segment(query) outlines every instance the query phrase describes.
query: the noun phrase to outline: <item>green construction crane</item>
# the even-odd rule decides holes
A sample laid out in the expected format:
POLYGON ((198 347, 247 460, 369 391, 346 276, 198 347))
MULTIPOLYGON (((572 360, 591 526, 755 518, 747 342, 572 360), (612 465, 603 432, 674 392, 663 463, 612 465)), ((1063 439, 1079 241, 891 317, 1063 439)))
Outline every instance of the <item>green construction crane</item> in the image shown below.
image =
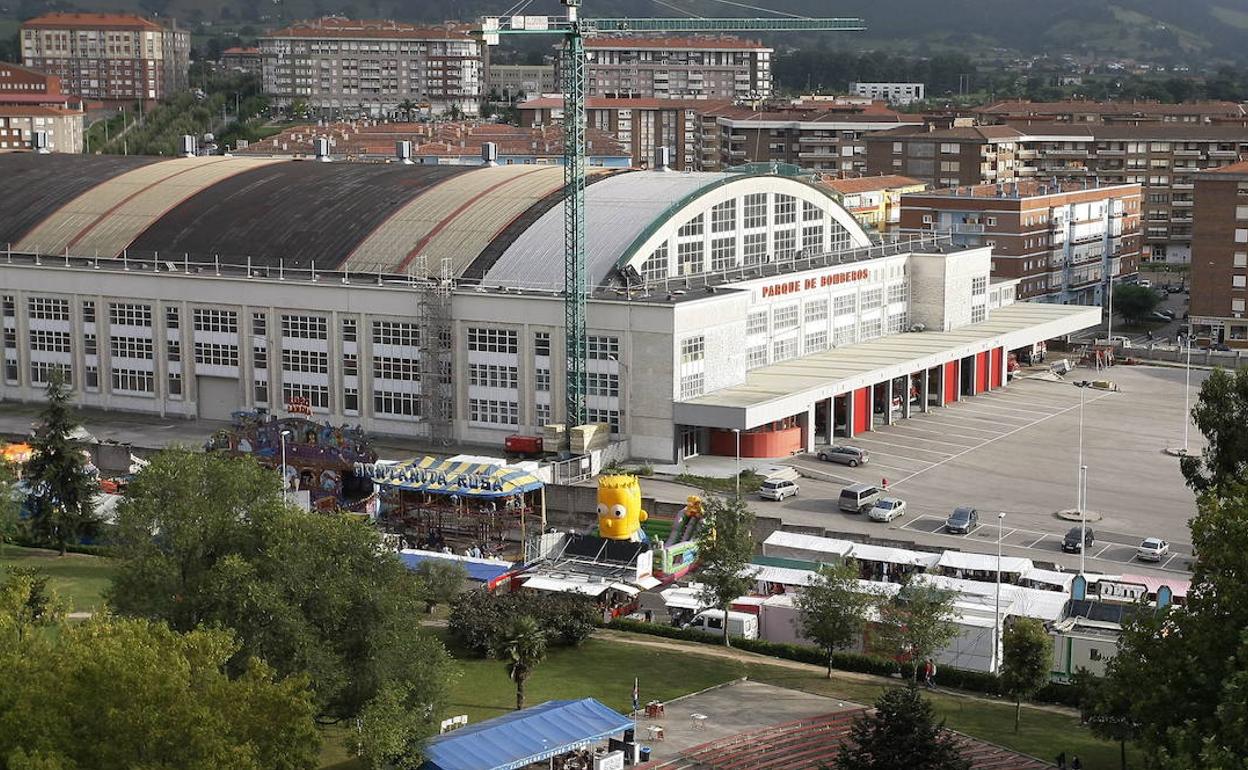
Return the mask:
POLYGON ((565 419, 569 428, 586 422, 586 321, 587 281, 585 272, 586 90, 584 39, 601 33, 640 32, 865 31, 863 20, 855 18, 812 18, 790 17, 760 18, 579 18, 580 0, 561 0, 567 11, 566 16, 517 16, 483 17, 481 33, 487 45, 497 45, 501 35, 555 35, 563 37, 564 145, 565 276, 564 294, 566 362, 565 419))

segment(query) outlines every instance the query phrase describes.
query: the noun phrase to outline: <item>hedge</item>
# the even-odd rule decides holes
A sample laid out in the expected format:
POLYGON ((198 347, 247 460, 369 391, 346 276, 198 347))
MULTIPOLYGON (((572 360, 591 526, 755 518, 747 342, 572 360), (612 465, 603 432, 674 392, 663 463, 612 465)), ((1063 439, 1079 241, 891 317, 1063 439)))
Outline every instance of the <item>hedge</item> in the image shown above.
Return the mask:
MULTIPOLYGON (((735 648, 768 656, 826 667, 829 661, 819 649, 810 645, 774 642, 760 639, 746 639, 734 638, 732 643, 735 648)), ((1000 681, 997 675, 940 665, 936 678, 941 686, 1002 697, 1000 681)), ((831 655, 832 669, 889 677, 905 675, 898 663, 888 658, 858 653, 842 652, 831 655)), ((693 630, 653 623, 616 618, 606 626, 613 629, 701 643, 718 644, 722 637, 693 630)), ((1031 701, 1074 707, 1079 706, 1079 694, 1077 688, 1066 684, 1048 683, 1032 697, 1031 701)))

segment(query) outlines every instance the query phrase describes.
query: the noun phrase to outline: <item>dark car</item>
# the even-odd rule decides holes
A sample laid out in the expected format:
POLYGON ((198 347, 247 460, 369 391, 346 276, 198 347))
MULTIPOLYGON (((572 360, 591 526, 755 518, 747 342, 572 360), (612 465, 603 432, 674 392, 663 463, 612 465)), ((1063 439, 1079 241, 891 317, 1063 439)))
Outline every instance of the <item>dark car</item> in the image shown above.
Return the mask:
POLYGON ((1062 550, 1068 552, 1077 553, 1086 548, 1092 547, 1095 543, 1094 533, 1091 528, 1072 527, 1066 534, 1062 543, 1062 550))
POLYGON ((978 514, 977 510, 971 507, 960 506, 954 509, 944 524, 946 531, 957 534, 966 534, 978 524, 978 514))

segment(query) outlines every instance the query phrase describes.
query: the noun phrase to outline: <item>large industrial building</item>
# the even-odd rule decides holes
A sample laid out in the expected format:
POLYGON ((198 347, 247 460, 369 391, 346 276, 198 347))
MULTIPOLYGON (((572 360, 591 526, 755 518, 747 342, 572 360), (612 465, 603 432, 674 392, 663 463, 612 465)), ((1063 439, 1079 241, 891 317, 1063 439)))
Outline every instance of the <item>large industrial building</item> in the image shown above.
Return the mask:
MULTIPOLYGON (((505 436, 563 419, 563 169, 543 166, 441 166, 318 162, 262 157, 152 158, 23 154, 0 157, 0 173, 19 194, 0 199, 0 293, 4 339, 0 399, 37 402, 53 369, 67 369, 78 401, 92 407, 219 420, 244 407, 280 411, 295 397, 306 398, 317 419, 361 424, 366 431, 445 442, 500 444, 505 436)), ((828 191, 789 166, 767 165, 717 173, 593 169, 587 191, 588 415, 609 424, 634 457, 670 460, 705 452, 730 452, 738 430, 743 454, 778 455, 1005 384, 1008 352, 1094 325, 1100 309, 1014 302, 1015 282, 990 280, 990 248, 960 248, 938 238, 876 243, 828 191)))

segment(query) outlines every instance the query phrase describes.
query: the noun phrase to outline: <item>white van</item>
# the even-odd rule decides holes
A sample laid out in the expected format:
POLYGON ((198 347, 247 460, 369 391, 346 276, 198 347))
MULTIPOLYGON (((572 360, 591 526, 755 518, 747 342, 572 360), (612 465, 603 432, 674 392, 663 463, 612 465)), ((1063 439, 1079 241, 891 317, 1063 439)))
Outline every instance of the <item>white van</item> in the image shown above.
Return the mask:
MULTIPOLYGON (((728 628, 730 636, 748 639, 757 639, 759 635, 758 617, 749 613, 730 611, 728 615, 728 628)), ((699 631, 710 635, 723 636, 724 613, 723 609, 711 609, 700 612, 684 628, 699 631)))

